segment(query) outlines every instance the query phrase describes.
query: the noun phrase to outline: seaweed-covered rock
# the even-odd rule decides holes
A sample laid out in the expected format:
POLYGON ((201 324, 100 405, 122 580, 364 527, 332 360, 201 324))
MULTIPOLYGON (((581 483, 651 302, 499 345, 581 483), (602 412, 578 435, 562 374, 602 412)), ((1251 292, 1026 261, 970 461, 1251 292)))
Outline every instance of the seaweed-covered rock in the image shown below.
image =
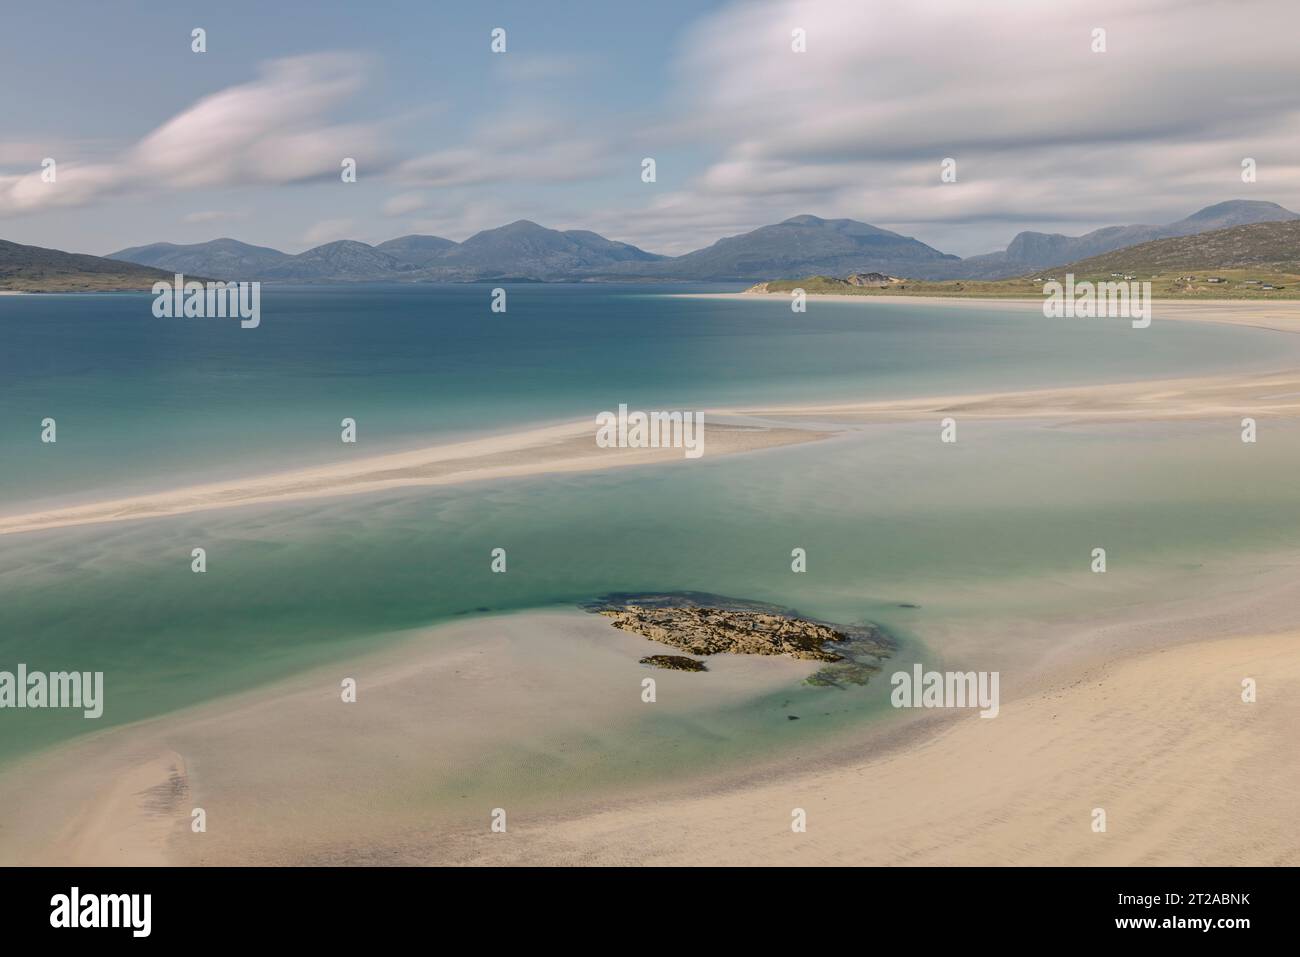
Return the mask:
POLYGON ((651 655, 640 659, 638 663, 651 665, 668 670, 673 670, 691 672, 704 672, 708 670, 705 663, 689 657, 674 655, 651 655))
MULTIPOLYGON (((807 618, 790 609, 771 603, 701 592, 612 592, 582 604, 587 610, 609 617, 614 626, 701 656, 720 653, 778 655, 820 661, 824 666, 804 680, 812 686, 835 688, 866 684, 880 669, 880 661, 893 655, 897 642, 883 628, 868 622, 848 626, 807 618)), ((651 659, 671 659, 679 656, 650 656, 644 663, 655 663, 651 659)))
POLYGON ((785 655, 795 658, 833 662, 842 660, 842 656, 823 648, 825 644, 847 640, 847 635, 830 627, 806 620, 770 614, 699 607, 650 607, 630 605, 623 608, 601 610, 601 614, 611 618, 614 626, 698 655, 728 654, 785 655))
POLYGON ((865 685, 881 670, 880 665, 869 661, 848 660, 827 665, 806 679, 807 684, 817 687, 843 687, 848 684, 865 685))

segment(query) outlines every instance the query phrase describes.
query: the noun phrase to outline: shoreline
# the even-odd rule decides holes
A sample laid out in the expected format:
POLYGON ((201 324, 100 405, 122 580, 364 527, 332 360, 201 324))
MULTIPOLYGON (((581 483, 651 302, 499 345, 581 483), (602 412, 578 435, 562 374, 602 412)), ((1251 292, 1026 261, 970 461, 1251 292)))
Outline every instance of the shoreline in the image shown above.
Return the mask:
MULTIPOLYGON (((1300 299, 1266 301, 1233 299, 1219 300, 1153 299, 1153 323, 1166 320, 1210 322, 1236 326, 1245 326, 1281 332, 1300 333, 1300 299)), ((1031 297, 1010 298, 946 297, 940 296, 819 293, 806 293, 809 301, 856 303, 909 303, 919 305, 937 305, 969 308, 1016 307, 1031 311, 1041 311, 1043 299, 1031 297)), ((789 301, 789 294, 782 292, 676 293, 667 295, 677 298, 753 301, 769 299, 789 301)))
POLYGON ((1290 826, 1290 796, 1300 784, 1300 768, 1287 757, 1300 714, 1300 632, 1208 640, 1142 653, 1083 670, 1054 688, 1003 705, 1003 714, 987 722, 962 714, 882 752, 773 783, 752 783, 663 802, 642 802, 538 822, 515 834, 508 847, 475 835, 468 863, 547 865, 600 864, 752 866, 822 864, 876 866, 1296 865, 1300 860, 1300 840, 1290 826), (1277 697, 1269 708, 1239 700, 1242 675, 1267 683, 1277 697), (806 809, 807 833, 791 833, 792 808, 806 809), (1105 833, 1091 830, 1098 807, 1107 814, 1105 833))
POLYGON ((1070 422, 1156 422, 1250 415, 1283 418, 1300 417, 1300 369, 1261 373, 1246 373, 1149 380, 998 393, 965 394, 849 403, 769 407, 758 410, 743 408, 719 410, 719 414, 755 416, 776 421, 808 421, 846 424, 914 420, 963 415, 982 420, 1043 419, 1070 422))
MULTIPOLYGON (((157 518, 249 505, 292 502, 413 487, 455 484, 481 480, 573 472, 690 460, 678 448, 600 448, 595 444, 596 425, 585 420, 412 450, 360 457, 356 462, 326 465, 41 510, 0 515, 0 536, 74 526, 157 518)), ((749 452, 822 440, 832 433, 807 429, 704 422, 704 458, 749 452)))
MULTIPOLYGON (((411 450, 360 457, 357 461, 259 475, 123 497, 0 515, 0 536, 77 526, 159 518, 241 506, 293 502, 398 489, 687 461, 681 449, 598 448, 594 441, 596 427, 588 422, 573 422, 411 450)), ((859 402, 705 410, 705 458, 746 453, 824 440, 854 428, 882 422, 904 422, 959 414, 982 420, 1035 419, 1068 422, 1161 422, 1224 417, 1232 420, 1236 429, 1243 415, 1277 418, 1300 418, 1300 370, 1281 370, 1029 390, 859 402), (758 424, 710 423, 706 417, 759 420, 758 424)))
MULTIPOLYGON (((101 865, 458 864, 489 865, 904 864, 1247 864, 1300 862, 1300 838, 1289 827, 1289 797, 1300 784, 1300 767, 1288 757, 1300 715, 1300 631, 1284 625, 1300 598, 1292 564, 1254 584, 1227 628, 1215 596, 1137 610, 1116 620, 1064 627, 1074 637, 1005 687, 998 718, 985 720, 966 710, 892 712, 794 750, 788 744, 761 760, 730 759, 627 780, 600 773, 571 748, 597 720, 609 755, 652 760, 623 718, 642 712, 636 686, 645 642, 577 609, 536 609, 421 628, 395 644, 242 693, 77 739, 20 760, 0 772, 0 800, 12 813, 0 843, 0 861, 23 864, 101 865), (518 768, 520 755, 560 755, 561 791, 548 791, 548 761, 518 768), (338 675, 356 675, 364 709, 338 704, 338 675), (509 808, 509 838, 488 831, 489 808, 509 808), (191 807, 206 808, 211 832, 195 836, 189 829, 191 807), (1099 806, 1110 816, 1106 835, 1090 831, 1090 814, 1099 806), (791 808, 807 810, 807 834, 790 832, 791 808), (1260 684, 1257 703, 1239 700, 1243 676, 1260 684), (556 712, 557 693, 571 704, 556 712)), ((727 705, 796 681, 816 664, 771 657, 714 655, 708 677, 656 671, 662 702, 694 726, 727 705)))

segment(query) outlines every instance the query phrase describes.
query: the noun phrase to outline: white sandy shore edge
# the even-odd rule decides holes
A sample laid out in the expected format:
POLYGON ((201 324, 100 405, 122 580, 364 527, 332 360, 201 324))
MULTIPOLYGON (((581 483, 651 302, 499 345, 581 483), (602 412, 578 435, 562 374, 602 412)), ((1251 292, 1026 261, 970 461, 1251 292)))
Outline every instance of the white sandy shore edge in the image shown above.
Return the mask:
POLYGON ((1294 826, 1300 763, 1294 760, 1294 740, 1300 724, 1300 634, 1200 641, 1084 671, 1069 683, 1009 705, 992 721, 963 715, 938 735, 868 762, 704 796, 605 811, 518 829, 507 843, 477 840, 475 863, 985 865, 1295 865, 1300 863, 1300 833, 1294 826), (1241 701, 1241 681, 1252 676, 1262 690, 1253 705, 1241 701), (791 832, 791 811, 798 806, 807 811, 808 833, 791 832), (1091 830, 1096 807, 1106 811, 1106 833, 1091 830))
MULTIPOLYGON (((1153 299, 1153 323, 1167 320, 1200 321, 1260 328, 1286 332, 1300 332, 1300 300, 1258 301, 1153 299)), ((990 306, 1005 307, 1037 312, 1042 311, 1042 298, 993 298, 813 293, 808 293, 809 300, 863 304, 896 303, 987 310, 990 306)), ((788 302, 791 295, 786 292, 740 293, 676 293, 669 296, 684 298, 754 301, 765 299, 776 299, 788 302)))
MULTIPOLYGON (((430 850, 501 803, 524 818, 557 806, 547 789, 567 791, 564 808, 628 785, 601 769, 610 755, 633 767, 647 757, 641 679, 653 673, 660 691, 655 713, 696 728, 720 711, 788 688, 816 670, 818 663, 773 657, 724 655, 710 662, 707 676, 652 670, 638 663, 642 656, 669 649, 612 627, 605 618, 571 607, 465 619, 376 641, 357 641, 348 656, 269 685, 141 722, 100 731, 7 765, 0 775, 0 864, 394 863, 425 860, 430 850), (198 836, 189 827, 192 807, 205 808, 210 828, 198 836), (357 704, 340 702, 340 677, 356 678, 357 704)), ((675 785, 676 774, 659 783, 643 775, 635 789, 638 796, 675 785)))
POLYGON ((1055 419, 1075 421, 1141 421, 1145 422, 1249 416, 1266 417, 1292 417, 1300 415, 1300 369, 1276 372, 1194 377, 973 395, 956 395, 867 402, 719 410, 719 414, 760 416, 769 420, 805 420, 829 423, 913 420, 941 416, 965 416, 982 419, 1055 419))
MULTIPOLYGON (((0 516, 0 536, 70 526, 164 517, 205 510, 493 479, 686 461, 681 449, 607 449, 596 447, 594 422, 577 422, 411 451, 361 458, 351 462, 52 509, 0 516)), ((1270 373, 1254 373, 1024 391, 853 403, 711 410, 706 412, 705 457, 735 454, 819 440, 847 427, 881 421, 904 421, 951 415, 987 419, 1054 419, 1080 421, 1164 421, 1189 418, 1292 417, 1300 415, 1300 369, 1270 373), (768 426, 719 424, 717 418, 747 417, 768 421, 768 426)))
MULTIPOLYGON (((500 478, 581 471, 689 460, 682 449, 599 448, 595 443, 596 424, 591 420, 377 456, 364 456, 349 462, 53 509, 0 516, 0 535, 88 524, 164 517, 211 509, 366 493, 406 487, 441 485, 500 478)), ((828 433, 796 428, 766 428, 705 422, 702 459, 818 440, 828 433)))
MULTIPOLYGON (((646 646, 565 611, 464 622, 390 656, 347 663, 329 673, 357 674, 368 701, 359 711, 338 704, 336 682, 315 674, 70 745, 0 775, 0 797, 8 809, 0 862, 32 864, 652 864, 1231 865, 1300 863, 1294 808, 1300 773, 1292 751, 1300 717, 1300 633, 1218 638, 1123 654, 1101 664, 1075 666, 1040 690, 1003 702, 997 719, 981 719, 973 712, 928 712, 922 721, 863 730, 850 760, 787 762, 769 772, 730 771, 697 787, 673 779, 612 802, 589 794, 558 809, 515 797, 507 835, 487 833, 488 796, 469 795, 469 813, 448 819, 430 800, 444 778, 473 775, 476 756, 507 741, 535 742, 539 726, 570 736, 639 703, 624 690, 616 657, 630 667, 646 646), (197 836, 188 827, 191 806, 205 807, 211 829, 197 836), (1239 693, 1246 676, 1258 682, 1259 701, 1244 704, 1239 693), (793 808, 807 811, 807 833, 790 831, 793 808), (1094 808, 1107 812, 1106 833, 1092 831, 1094 808), (558 662, 539 656, 538 643, 563 655, 558 662)), ((703 692, 725 701, 790 677, 778 673, 801 662, 728 659, 703 692)), ((701 688, 699 676, 659 673, 669 703, 701 688)))

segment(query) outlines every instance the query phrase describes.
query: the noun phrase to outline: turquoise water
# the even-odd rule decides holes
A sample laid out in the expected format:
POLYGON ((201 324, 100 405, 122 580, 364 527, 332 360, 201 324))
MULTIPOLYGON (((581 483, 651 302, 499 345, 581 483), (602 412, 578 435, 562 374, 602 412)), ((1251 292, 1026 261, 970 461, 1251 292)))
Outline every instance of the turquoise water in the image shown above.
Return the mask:
MULTIPOLYGON (((1214 562, 1293 549, 1300 523, 1294 492, 1300 446, 1295 428, 1269 424, 1259 445, 1243 446, 1235 422, 1080 428, 964 422, 957 446, 941 445, 933 423, 883 426, 806 446, 666 466, 424 489, 0 538, 0 668, 104 670, 111 694, 99 723, 54 711, 0 713, 0 761, 75 736, 246 689, 371 646, 384 634, 484 612, 577 603, 607 591, 698 590, 780 603, 832 622, 879 621, 903 640, 897 663, 970 659, 965 631, 979 637, 980 667, 999 668, 1032 651, 1060 620, 1215 587, 1214 562), (1112 570, 1102 579, 1087 572, 1090 548, 1105 545, 1112 570), (190 573, 189 551, 200 543, 209 551, 208 574, 190 573), (489 551, 508 548, 510 573, 490 574, 489 551), (790 572, 790 549, 808 549, 808 574, 790 572)), ((260 331, 137 320, 147 297, 0 299, 4 352, 3 453, 6 510, 38 499, 162 483, 198 473, 229 474, 336 454, 338 418, 356 416, 365 441, 400 447, 435 437, 592 413, 602 408, 787 401, 965 391, 1285 365, 1297 352, 1292 336, 1194 323, 1156 323, 1150 331, 916 306, 818 304, 798 318, 780 303, 671 299, 618 288, 513 288, 508 320, 486 312, 486 287, 268 291, 260 331), (40 417, 59 418, 57 447, 35 443, 40 417)), ((798 687, 718 716, 712 737, 675 749, 670 719, 648 715, 639 760, 662 768, 801 742, 882 711, 883 682, 844 691, 798 687)))
POLYGON ((1149 330, 1133 330, 1123 321, 1064 321, 996 310, 934 309, 894 303, 813 303, 807 314, 795 315, 784 302, 666 298, 659 287, 519 285, 509 287, 508 313, 491 314, 487 285, 265 288, 260 328, 244 331, 236 321, 155 319, 148 294, 0 297, 0 463, 0 512, 37 500, 49 503, 332 461, 344 455, 423 445, 449 437, 585 416, 628 402, 630 408, 698 407, 963 392, 1179 375, 1247 365, 1274 366, 1300 354, 1295 337, 1263 331, 1250 335, 1206 324, 1156 323, 1149 330), (339 442, 339 421, 356 418, 361 439, 355 449, 339 442), (50 416, 58 422, 58 445, 39 445, 40 422, 50 416))

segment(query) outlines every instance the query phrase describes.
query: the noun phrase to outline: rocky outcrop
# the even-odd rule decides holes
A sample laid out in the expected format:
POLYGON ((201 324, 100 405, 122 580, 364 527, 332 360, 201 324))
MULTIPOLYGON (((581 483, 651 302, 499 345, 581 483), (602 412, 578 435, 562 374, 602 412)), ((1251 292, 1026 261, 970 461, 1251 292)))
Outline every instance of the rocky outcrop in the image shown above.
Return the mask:
POLYGON ((843 656, 824 648, 828 644, 847 641, 847 634, 816 622, 773 614, 702 607, 651 607, 640 605, 628 605, 620 608, 602 609, 600 613, 610 618, 614 626, 698 655, 731 654, 784 655, 794 658, 833 662, 842 660, 843 656))
POLYGON ((664 669, 691 672, 704 672, 708 670, 704 662, 686 656, 668 655, 651 655, 639 659, 639 663, 650 665, 664 669))
POLYGON ((871 286, 877 286, 883 288, 891 284, 903 283, 904 279, 877 272, 851 274, 844 281, 850 285, 862 287, 871 286))
MULTIPOLYGON (((606 616, 617 627, 701 656, 720 653, 774 655, 823 662, 816 672, 805 678, 806 684, 834 689, 867 684, 881 669, 881 661, 894 653, 897 643, 883 628, 868 622, 849 625, 807 618, 782 605, 703 592, 686 591, 678 592, 614 592, 583 603, 585 609, 606 616)), ((680 656, 655 655, 641 659, 642 663, 672 668, 694 660, 680 656)), ((703 662, 695 662, 701 671, 706 669, 703 662)))

